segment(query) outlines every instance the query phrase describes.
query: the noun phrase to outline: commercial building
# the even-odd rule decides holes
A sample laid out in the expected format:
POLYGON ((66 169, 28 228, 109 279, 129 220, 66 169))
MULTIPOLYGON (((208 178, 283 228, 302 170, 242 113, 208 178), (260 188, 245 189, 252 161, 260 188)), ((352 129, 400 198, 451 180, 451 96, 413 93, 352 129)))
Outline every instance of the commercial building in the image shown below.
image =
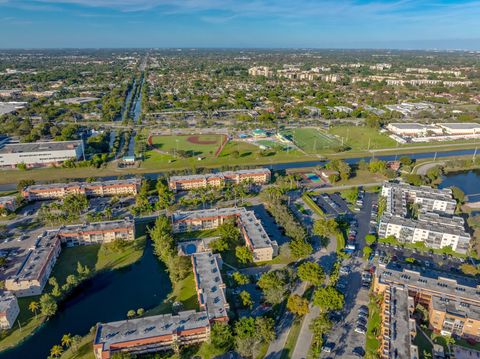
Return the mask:
POLYGON ((16 196, 2 196, 4 197, 0 197, 0 208, 4 208, 9 211, 11 212, 15 211, 18 207, 16 196))
POLYGON ((141 180, 136 178, 131 179, 115 180, 96 182, 82 182, 60 183, 27 186, 22 192, 22 196, 29 201, 55 199, 61 199, 71 194, 82 194, 88 197, 119 196, 136 195, 141 185, 141 180))
POLYGON ((450 189, 435 189, 424 186, 419 187, 411 186, 407 184, 386 182, 383 187, 381 193, 386 199, 386 209, 380 220, 378 234, 382 237, 394 236, 399 242, 410 243, 423 242, 427 247, 438 249, 450 247, 455 251, 463 254, 468 251, 471 237, 465 229, 464 219, 453 215, 457 203, 452 197, 450 189), (407 203, 418 204, 419 213, 417 219, 408 217, 407 203))
POLYGON ((18 304, 17 298, 12 293, 8 292, 3 292, 5 293, 0 294, 0 329, 11 329, 20 311, 18 304))
POLYGON ((60 239, 58 236, 58 230, 54 231, 48 231, 39 236, 34 245, 29 251, 16 273, 5 280, 5 288, 13 293, 18 297, 32 296, 41 294, 61 251, 60 239))
POLYGON ((423 136, 430 132, 441 135, 443 133, 442 129, 433 125, 424 124, 416 123, 389 123, 386 128, 391 132, 397 135, 409 137, 416 137, 423 136))
POLYGON ((84 153, 84 148, 83 141, 46 142, 26 143, 7 143, 0 147, 0 167, 15 167, 20 164, 24 164, 28 167, 38 167, 54 165, 58 165, 67 160, 77 160, 83 157, 84 153))
POLYGON ((480 286, 476 280, 462 276, 458 276, 450 272, 446 273, 433 270, 429 270, 409 265, 390 264, 386 265, 379 265, 376 269, 374 284, 374 291, 384 295, 394 287, 403 288, 411 299, 414 306, 420 304, 429 310, 429 325, 432 330, 439 334, 480 341, 480 286))
POLYGON ((62 243, 66 244, 69 247, 83 245, 106 243, 112 242, 116 240, 133 241, 135 238, 135 226, 133 220, 126 219, 124 220, 90 223, 85 224, 64 226, 59 229, 58 235, 62 243))
POLYGON ((93 346, 96 359, 109 359, 116 353, 122 353, 139 354, 170 350, 175 342, 179 346, 189 345, 209 340, 212 323, 219 321, 228 321, 228 315, 227 311, 229 307, 225 295, 225 288, 220 271, 222 264, 221 256, 208 251, 192 254, 192 261, 194 276, 200 311, 193 310, 180 312, 176 315, 171 314, 152 316, 143 318, 103 324, 98 324, 93 346))
POLYGON ((409 297, 406 289, 402 286, 397 286, 393 285, 383 292, 383 299, 381 307, 381 340, 380 355, 381 359, 400 358, 419 359, 418 347, 413 344, 413 340, 416 334, 416 329, 415 320, 410 317, 415 308, 413 298, 409 297))
POLYGON ((445 133, 453 135, 471 135, 480 134, 480 124, 476 123, 443 123, 437 125, 442 128, 445 132, 445 133))
POLYGON ((227 220, 231 219, 235 219, 240 228, 246 244, 253 253, 254 262, 272 260, 278 253, 278 247, 277 242, 271 240, 264 229, 262 224, 256 217, 253 211, 247 211, 244 207, 234 208, 224 208, 190 211, 178 211, 173 213, 171 217, 172 220, 173 232, 176 233, 217 228, 227 220))
POLYGON ((174 191, 189 190, 196 188, 204 188, 208 186, 216 187, 220 187, 228 183, 239 184, 246 181, 251 181, 257 184, 264 184, 269 182, 271 177, 271 173, 269 169, 263 168, 252 169, 205 174, 178 176, 172 176, 169 180, 169 188, 174 191))

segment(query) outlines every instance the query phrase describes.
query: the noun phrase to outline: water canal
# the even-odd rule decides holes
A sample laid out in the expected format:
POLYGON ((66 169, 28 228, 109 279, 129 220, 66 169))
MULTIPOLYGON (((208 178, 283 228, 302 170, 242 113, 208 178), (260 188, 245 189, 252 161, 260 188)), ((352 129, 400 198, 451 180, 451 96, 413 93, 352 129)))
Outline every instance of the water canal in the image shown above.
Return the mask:
POLYGON ((171 290, 171 284, 164 267, 154 255, 151 242, 147 242, 143 256, 140 260, 127 268, 101 273, 82 285, 77 294, 63 303, 54 317, 50 319, 33 335, 18 346, 0 354, 0 359, 40 359, 47 358, 52 346, 60 343, 63 334, 70 333, 74 335, 85 335, 98 322, 106 322, 126 319, 127 310, 142 308, 146 310, 155 307, 163 301, 171 290))

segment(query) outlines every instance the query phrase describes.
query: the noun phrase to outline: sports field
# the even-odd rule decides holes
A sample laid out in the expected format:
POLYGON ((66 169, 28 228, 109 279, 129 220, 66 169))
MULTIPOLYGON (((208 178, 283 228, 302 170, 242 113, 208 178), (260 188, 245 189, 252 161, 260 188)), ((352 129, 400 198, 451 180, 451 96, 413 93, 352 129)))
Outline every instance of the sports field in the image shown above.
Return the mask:
POLYGON ((340 145, 339 141, 334 137, 320 130, 313 128, 295 128, 297 129, 286 130, 283 134, 288 137, 300 148, 307 153, 316 153, 320 151, 325 150, 336 147, 340 145))
POLYGON ((225 135, 213 134, 201 134, 197 135, 193 134, 194 135, 164 135, 152 136, 149 143, 156 149, 162 152, 171 154, 184 152, 187 157, 199 156, 208 157, 214 157, 217 153, 226 137, 225 135))

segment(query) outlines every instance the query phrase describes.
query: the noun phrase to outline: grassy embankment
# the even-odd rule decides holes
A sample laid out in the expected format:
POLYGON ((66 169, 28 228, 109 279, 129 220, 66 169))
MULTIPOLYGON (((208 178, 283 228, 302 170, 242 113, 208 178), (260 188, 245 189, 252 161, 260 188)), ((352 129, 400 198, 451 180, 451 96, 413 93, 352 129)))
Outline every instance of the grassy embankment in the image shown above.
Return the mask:
MULTIPOLYGON (((56 278, 60 285, 64 283, 68 275, 76 273, 77 263, 79 261, 90 268, 92 276, 102 271, 115 270, 132 264, 141 258, 145 245, 145 236, 129 244, 120 251, 114 250, 111 244, 84 246, 63 249, 51 275, 56 278)), ((29 304, 33 301, 38 301, 40 296, 19 298, 20 314, 18 318, 20 325, 16 324, 14 328, 5 332, 0 340, 0 351, 17 345, 34 332, 46 319, 39 311, 37 315, 29 310, 29 304)), ((48 284, 44 292, 49 292, 48 284)))

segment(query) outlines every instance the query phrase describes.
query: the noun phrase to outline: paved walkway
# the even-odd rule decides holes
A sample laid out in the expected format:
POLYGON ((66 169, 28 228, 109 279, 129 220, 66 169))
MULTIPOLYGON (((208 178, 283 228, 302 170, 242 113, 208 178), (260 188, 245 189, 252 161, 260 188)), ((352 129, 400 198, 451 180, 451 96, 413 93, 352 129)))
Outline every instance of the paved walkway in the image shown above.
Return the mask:
POLYGON ((313 319, 319 316, 320 312, 319 307, 310 304, 310 310, 303 320, 302 325, 299 336, 296 343, 293 353, 290 357, 297 359, 306 359, 313 339, 313 333, 310 329, 310 325, 313 319))

